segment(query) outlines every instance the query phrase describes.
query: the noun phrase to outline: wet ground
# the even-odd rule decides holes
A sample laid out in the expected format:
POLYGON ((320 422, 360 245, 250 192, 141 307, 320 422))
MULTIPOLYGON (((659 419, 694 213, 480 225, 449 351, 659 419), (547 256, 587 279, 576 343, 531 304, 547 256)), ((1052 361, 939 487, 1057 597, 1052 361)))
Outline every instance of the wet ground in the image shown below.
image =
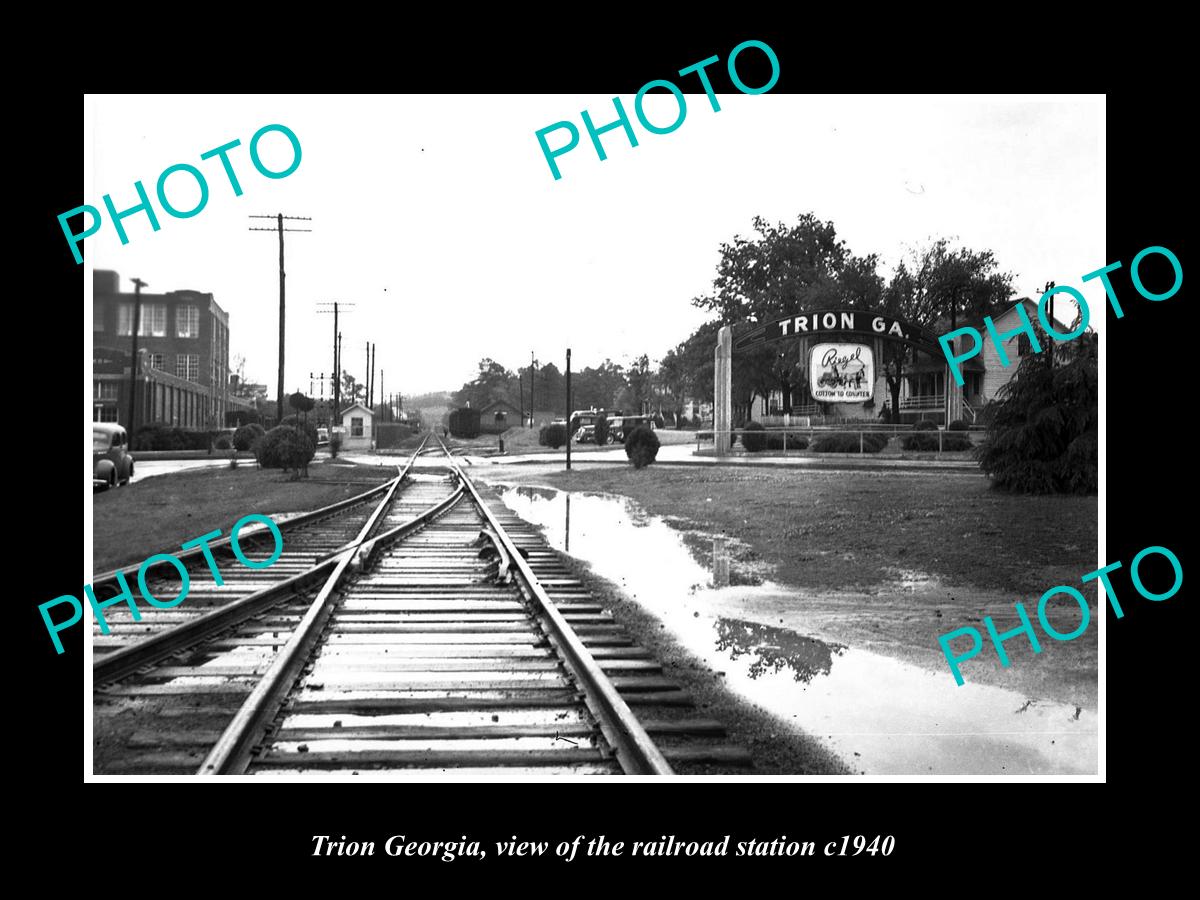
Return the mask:
MULTIPOLYGON (((854 771, 872 774, 978 775, 1089 774, 1097 771, 1097 719, 1093 710, 1031 697, 1003 688, 971 683, 958 688, 947 669, 933 670, 831 638, 820 629, 828 619, 831 597, 772 583, 769 568, 742 561, 751 555, 729 539, 682 532, 663 519, 645 514, 632 501, 618 496, 509 485, 499 488, 506 503, 521 517, 542 527, 551 545, 588 564, 596 575, 620 585, 627 595, 656 617, 678 641, 720 675, 728 688, 774 715, 780 724, 818 737, 854 771)), ((932 579, 920 572, 896 570, 893 580, 877 588, 894 604, 929 587, 932 579)), ((856 614, 870 616, 859 604, 856 614)))

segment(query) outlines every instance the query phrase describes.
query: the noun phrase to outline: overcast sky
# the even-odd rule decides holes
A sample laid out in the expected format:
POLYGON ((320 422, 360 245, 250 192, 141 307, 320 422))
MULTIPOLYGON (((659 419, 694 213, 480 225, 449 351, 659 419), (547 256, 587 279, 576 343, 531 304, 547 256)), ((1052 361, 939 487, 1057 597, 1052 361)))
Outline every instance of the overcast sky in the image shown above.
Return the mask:
MULTIPOLYGON (((102 209, 106 192, 120 211, 137 203, 133 182, 140 179, 152 198, 159 173, 176 162, 196 165, 209 180, 209 205, 191 219, 171 219, 154 201, 162 229, 154 233, 142 213, 125 220, 130 242, 122 247, 109 220, 86 244, 86 265, 118 271, 125 291, 136 275, 155 293, 183 288, 212 293, 229 315, 231 356, 245 355, 247 378, 275 387, 278 295, 277 242, 274 234, 247 231, 251 214, 310 215, 312 232, 287 235, 287 390, 309 390, 308 374, 332 368, 332 317, 315 314, 319 300, 356 304, 342 322, 345 367, 362 379, 365 341, 375 341, 386 392, 414 393, 460 387, 486 355, 511 368, 528 364, 530 352, 561 367, 569 345, 576 369, 610 358, 623 363, 643 352, 657 360, 706 318, 688 302, 711 288, 721 242, 750 233, 754 215, 791 222, 804 211, 832 221, 854 254, 879 253, 885 279, 906 248, 945 235, 975 249, 991 248, 1022 294, 1035 296, 1047 279, 1081 288, 1095 311, 1104 305, 1103 288, 1079 277, 1105 264, 1104 99, 819 97, 719 94, 720 112, 713 112, 704 94, 688 95, 687 118, 671 135, 650 135, 633 119, 640 146, 632 149, 620 128, 602 136, 609 159, 599 162, 580 120, 586 108, 598 126, 614 119, 611 95, 367 96, 87 96, 85 103, 85 202, 102 209), (260 176, 249 161, 248 144, 257 128, 276 122, 293 129, 304 151, 299 169, 278 181, 260 176), (564 177, 554 181, 533 133, 566 118, 582 131, 580 146, 557 159, 564 177), (218 160, 200 161, 200 154, 234 139, 243 141, 229 156, 245 193, 235 198, 218 160)), ((194 206, 199 192, 187 175, 172 175, 167 195, 179 209, 194 206)), ((281 170, 291 158, 286 139, 273 133, 260 144, 265 164, 281 170)), ((650 121, 666 125, 677 115, 675 101, 667 94, 647 98, 650 121)), ((621 96, 632 118, 634 98, 621 96)))

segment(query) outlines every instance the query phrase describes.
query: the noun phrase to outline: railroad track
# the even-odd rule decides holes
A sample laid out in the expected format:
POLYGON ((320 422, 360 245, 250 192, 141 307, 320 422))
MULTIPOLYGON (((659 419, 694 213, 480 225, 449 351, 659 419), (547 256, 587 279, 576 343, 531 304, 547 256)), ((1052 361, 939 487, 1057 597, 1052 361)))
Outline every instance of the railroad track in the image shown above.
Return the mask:
MULTIPOLYGON (((155 609, 140 601, 141 621, 135 621, 127 604, 114 604, 103 611, 111 631, 106 635, 92 616, 93 653, 97 659, 108 658, 98 672, 107 679, 113 671, 131 671, 120 663, 122 659, 139 660, 141 655, 120 652, 167 633, 234 602, 302 580, 314 567, 356 536, 393 482, 389 481, 353 497, 276 524, 285 538, 281 556, 267 569, 249 569, 236 561, 228 535, 209 544, 224 584, 217 585, 200 548, 175 553, 189 572, 190 590, 184 602, 169 610, 155 609)), ((119 573, 136 593, 138 564, 96 575, 91 583, 98 602, 120 594, 119 573)), ((267 558, 276 545, 265 527, 256 523, 241 530, 238 546, 252 559, 267 558)), ((152 596, 168 598, 178 595, 179 583, 173 568, 161 564, 147 571, 147 585, 152 596)), ((404 480, 412 460, 398 468, 398 480, 404 480)))
POLYGON ((509 776, 557 774, 672 774, 672 764, 688 767, 749 765, 748 753, 726 744, 720 723, 697 717, 690 697, 664 674, 651 653, 637 646, 567 570, 537 532, 475 486, 439 439, 440 457, 412 467, 426 447, 418 448, 405 468, 411 483, 401 495, 390 489, 350 544, 296 589, 190 635, 188 645, 125 676, 95 681, 96 771, 319 776, 335 772, 449 770, 459 775, 502 770, 509 776))

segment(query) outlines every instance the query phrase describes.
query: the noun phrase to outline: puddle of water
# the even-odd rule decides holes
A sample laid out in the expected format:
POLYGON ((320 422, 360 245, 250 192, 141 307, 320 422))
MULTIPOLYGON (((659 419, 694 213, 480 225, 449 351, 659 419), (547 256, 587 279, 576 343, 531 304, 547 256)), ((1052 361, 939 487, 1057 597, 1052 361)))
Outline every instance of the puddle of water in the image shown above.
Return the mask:
MULTIPOLYGON (((769 581, 749 586, 730 585, 730 547, 725 537, 712 538, 712 569, 696 563, 680 532, 658 517, 649 516, 628 498, 592 493, 566 493, 551 488, 499 486, 502 499, 517 515, 541 527, 550 545, 590 564, 595 574, 620 585, 626 594, 660 619, 683 645, 724 677, 730 688, 775 715, 782 723, 821 738, 856 771, 871 774, 981 775, 1090 774, 1097 771, 1097 720, 1094 713, 1058 703, 1035 701, 1009 690, 970 682, 959 688, 947 673, 935 671, 754 619, 773 615, 776 622, 781 601, 802 616, 805 594, 769 581)), ((896 589, 911 591, 929 576, 902 570, 896 589)))

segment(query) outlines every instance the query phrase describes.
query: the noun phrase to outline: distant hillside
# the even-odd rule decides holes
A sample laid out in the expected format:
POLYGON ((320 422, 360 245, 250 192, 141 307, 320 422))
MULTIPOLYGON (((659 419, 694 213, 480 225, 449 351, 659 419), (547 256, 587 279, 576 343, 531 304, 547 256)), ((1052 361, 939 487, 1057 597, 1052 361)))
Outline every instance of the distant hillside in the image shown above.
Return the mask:
POLYGON ((452 396, 450 392, 444 391, 440 392, 432 392, 403 398, 405 409, 420 410, 423 422, 435 427, 443 422, 445 417, 452 407, 452 396))

